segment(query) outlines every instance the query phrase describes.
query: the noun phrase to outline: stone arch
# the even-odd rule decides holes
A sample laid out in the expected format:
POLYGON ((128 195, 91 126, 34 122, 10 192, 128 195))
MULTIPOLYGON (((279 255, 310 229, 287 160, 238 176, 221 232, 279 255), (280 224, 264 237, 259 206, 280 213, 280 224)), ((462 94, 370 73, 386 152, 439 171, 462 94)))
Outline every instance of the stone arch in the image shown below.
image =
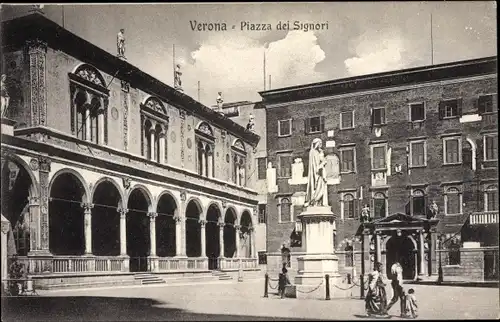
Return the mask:
POLYGON ((246 208, 244 208, 241 212, 241 214, 239 220, 240 225, 242 225, 243 216, 247 213, 250 220, 250 225, 251 227, 255 227, 254 219, 252 215, 252 211, 250 209, 246 208))
POLYGON ((144 196, 148 202, 148 209, 149 213, 154 211, 153 205, 154 199, 151 193, 147 187, 141 184, 136 184, 130 188, 126 196, 126 203, 124 200, 124 205, 128 204, 130 197, 134 190, 140 190, 144 195, 144 196))
POLYGON ((388 272, 390 272, 390 267, 394 262, 393 260, 399 256, 400 258, 398 261, 403 267, 403 277, 406 279, 413 279, 417 271, 418 273, 419 262, 417 258, 418 247, 417 243, 411 234, 407 234, 399 236, 389 236, 381 242, 381 249, 385 256, 383 256, 384 260, 383 259, 384 269, 388 272), (395 244, 400 245, 399 252, 396 248, 395 253, 394 253, 387 250, 387 245, 393 238, 401 239, 399 244, 396 239, 395 243, 391 243, 391 245, 395 244), (405 238, 410 241, 413 248, 410 253, 403 251, 401 254, 401 248, 405 243, 405 238), (407 258, 403 259, 401 262, 401 258, 407 258), (399 255, 393 255, 398 253, 399 255))
POLYGON ((175 196, 174 194, 167 190, 163 190, 157 197, 155 200, 155 204, 153 205, 153 209, 157 209, 158 207, 159 202, 163 196, 167 196, 171 198, 173 201, 174 202, 176 215, 178 215, 179 206, 179 202, 175 196))
POLYGON ((212 127, 212 126, 205 121, 201 121, 197 124, 196 129, 199 131, 213 137, 214 135, 214 131, 212 127))
POLYGON ((198 198, 194 197, 190 197, 186 202, 185 215, 185 227, 186 249, 186 255, 189 257, 197 257, 201 256, 202 251, 201 246, 201 228, 200 221, 204 217, 203 212, 204 210, 201 202, 198 198))
POLYGON ((77 171, 73 169, 69 168, 65 168, 56 172, 52 177, 48 186, 49 196, 52 189, 52 187, 56 179, 61 175, 68 173, 73 175, 77 178, 81 185, 84 190, 84 194, 82 198, 81 202, 86 203, 91 202, 91 199, 89 199, 91 195, 88 184, 81 174, 77 171))
POLYGON ((167 114, 167 112, 166 108, 164 104, 158 97, 149 95, 147 96, 146 96, 142 102, 142 106, 143 105, 157 111, 162 113, 167 114))
POLYGON ((91 65, 86 63, 80 63, 73 69, 72 73, 86 79, 86 78, 78 74, 82 73, 81 72, 86 70, 90 72, 93 72, 96 78, 96 80, 94 81, 87 79, 88 80, 103 87, 106 87, 106 83, 101 73, 98 69, 91 65))
POLYGON ((186 208, 187 210, 187 206, 192 202, 196 205, 200 214, 200 219, 204 219, 201 217, 204 216, 204 212, 205 210, 203 206, 203 204, 199 198, 195 197, 190 197, 186 202, 186 208))
POLYGON ((212 201, 208 203, 205 214, 205 221, 206 219, 206 214, 211 207, 215 207, 217 210, 219 214, 218 222, 219 221, 220 223, 223 218, 223 211, 219 203, 214 201, 212 201))
POLYGON ((237 207, 231 206, 227 206, 227 207, 223 213, 223 219, 225 220, 227 214, 231 211, 232 211, 233 215, 234 222, 235 224, 239 222, 240 221, 239 216, 239 214, 236 208, 237 207))
POLYGON ((125 201, 124 192, 120 185, 113 179, 109 177, 101 177, 94 185, 93 183, 92 189, 90 192, 90 196, 89 200, 94 200, 94 196, 97 188, 101 183, 108 182, 112 184, 117 190, 119 193, 121 199, 119 207, 120 206, 124 208, 126 208, 126 204, 124 204, 125 201))
MULTIPOLYGON (((29 190, 30 196, 33 197, 39 197, 38 181, 31 168, 22 158, 17 155, 13 153, 8 153, 3 156, 4 158, 5 156, 6 161, 10 160, 23 168, 29 176, 31 180, 32 184, 29 190)), ((37 162, 38 164, 38 159, 37 162)))

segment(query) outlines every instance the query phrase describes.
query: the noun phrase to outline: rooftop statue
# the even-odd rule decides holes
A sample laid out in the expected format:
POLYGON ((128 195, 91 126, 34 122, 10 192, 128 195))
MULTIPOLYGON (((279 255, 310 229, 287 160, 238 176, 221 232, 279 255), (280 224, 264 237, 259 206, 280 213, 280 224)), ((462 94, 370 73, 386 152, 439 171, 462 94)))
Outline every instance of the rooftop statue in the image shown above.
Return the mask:
POLYGON ((124 58, 125 56, 125 38, 124 34, 125 30, 121 28, 117 36, 117 49, 118 57, 124 58))
POLYGON ((182 84, 181 77, 182 73, 180 69, 181 68, 180 64, 177 64, 176 67, 174 74, 174 87, 177 91, 178 90, 182 91, 182 84))
POLYGON ((326 173, 325 168, 327 164, 322 147, 322 139, 317 138, 312 141, 309 157, 309 165, 307 187, 305 201, 305 206, 328 206, 327 186, 326 173))

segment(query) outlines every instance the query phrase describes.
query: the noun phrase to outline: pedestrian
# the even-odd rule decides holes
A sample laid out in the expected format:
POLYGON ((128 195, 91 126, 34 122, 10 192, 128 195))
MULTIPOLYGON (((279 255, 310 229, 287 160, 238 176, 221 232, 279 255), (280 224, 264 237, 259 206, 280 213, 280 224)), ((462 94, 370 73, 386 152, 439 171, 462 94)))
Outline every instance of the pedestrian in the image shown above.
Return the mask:
POLYGON ((283 263, 282 271, 279 275, 279 294, 282 299, 285 298, 285 293, 286 285, 288 285, 290 284, 287 273, 286 264, 287 263, 283 263))
POLYGON ((405 314, 405 301, 403 287, 402 288, 403 280, 403 270, 401 265, 396 261, 391 267, 391 274, 392 272, 391 280, 391 284, 393 292, 393 296, 387 307, 388 312, 392 306, 400 299, 400 314, 402 318, 405 314))
POLYGON ((385 284, 382 277, 382 265, 379 261, 374 264, 374 270, 369 274, 368 279, 368 290, 367 295, 365 299, 365 306, 366 312, 369 317, 374 316, 387 316, 386 303, 387 305, 387 298, 385 288, 385 284))
POLYGON ((417 318, 418 316, 418 308, 415 293, 413 288, 408 289, 408 294, 406 294, 405 299, 405 317, 410 318, 417 318))

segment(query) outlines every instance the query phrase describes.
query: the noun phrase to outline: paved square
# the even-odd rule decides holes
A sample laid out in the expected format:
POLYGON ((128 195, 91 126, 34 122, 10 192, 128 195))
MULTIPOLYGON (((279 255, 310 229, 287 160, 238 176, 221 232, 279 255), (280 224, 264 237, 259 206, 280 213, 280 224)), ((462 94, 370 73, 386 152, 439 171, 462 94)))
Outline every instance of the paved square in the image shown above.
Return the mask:
MULTIPOLYGON (((28 297, 3 299, 2 312, 2 321, 45 320, 69 320, 73 321, 92 320, 121 320, 126 321, 149 320, 269 320, 314 319, 340 320, 363 319, 364 311, 364 301, 357 299, 309 300, 279 299, 277 295, 271 293, 268 298, 263 298, 263 279, 241 282, 217 282, 209 284, 202 284, 123 287, 77 290, 40 291, 41 297, 28 297)), ((419 319, 494 319, 499 317, 499 289, 468 287, 414 285, 419 307, 419 319)), ((399 319, 399 305, 395 305, 391 310, 392 320, 399 319)))

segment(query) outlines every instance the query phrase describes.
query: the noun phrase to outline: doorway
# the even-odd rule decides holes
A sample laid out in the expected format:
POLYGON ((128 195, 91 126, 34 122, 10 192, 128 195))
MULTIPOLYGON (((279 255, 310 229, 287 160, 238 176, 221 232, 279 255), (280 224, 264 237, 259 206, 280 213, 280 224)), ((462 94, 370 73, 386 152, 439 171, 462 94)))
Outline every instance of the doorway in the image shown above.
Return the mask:
POLYGON ((408 280, 413 280, 415 276, 416 262, 415 258, 416 256, 416 250, 414 245, 412 241, 409 237, 405 236, 393 236, 387 241, 386 246, 386 273, 388 277, 391 277, 391 267, 395 262, 399 262, 403 269, 403 279, 408 280))

